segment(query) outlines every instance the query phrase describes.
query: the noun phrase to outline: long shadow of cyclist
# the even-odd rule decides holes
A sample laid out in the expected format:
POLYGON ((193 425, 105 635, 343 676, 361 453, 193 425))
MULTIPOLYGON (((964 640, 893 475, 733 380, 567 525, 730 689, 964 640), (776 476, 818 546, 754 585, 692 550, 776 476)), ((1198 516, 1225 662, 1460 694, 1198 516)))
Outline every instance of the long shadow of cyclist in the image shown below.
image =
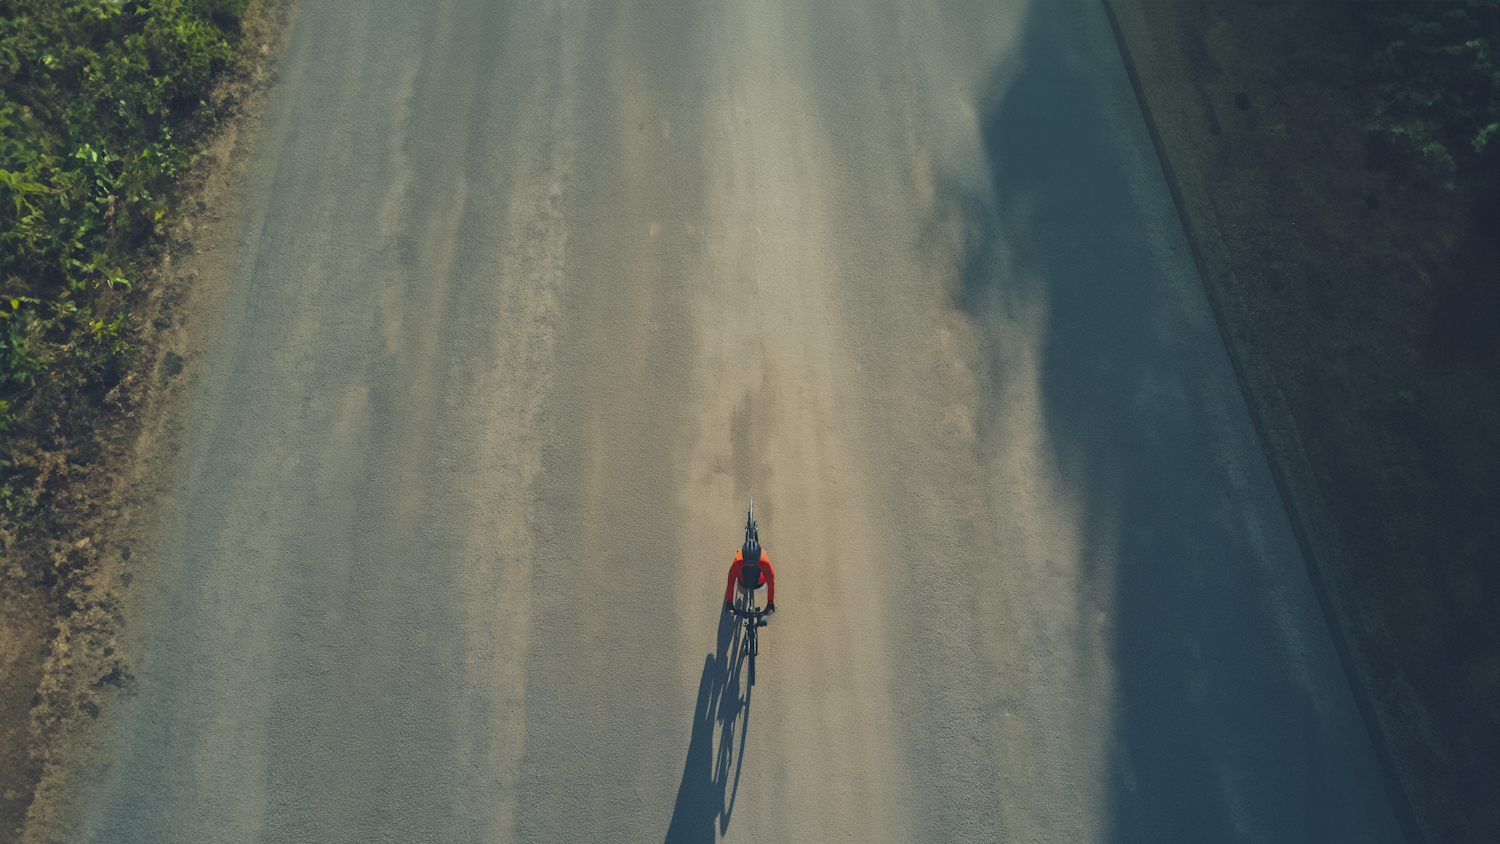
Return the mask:
POLYGON ((714 841, 727 830, 733 809, 749 720, 750 687, 740 682, 744 661, 739 646, 739 621, 726 612, 720 619, 716 653, 706 656, 695 709, 692 731, 683 774, 672 818, 666 836, 666 844, 695 844, 714 841), (715 748, 715 728, 720 734, 715 748), (734 750, 736 738, 740 749, 734 750))

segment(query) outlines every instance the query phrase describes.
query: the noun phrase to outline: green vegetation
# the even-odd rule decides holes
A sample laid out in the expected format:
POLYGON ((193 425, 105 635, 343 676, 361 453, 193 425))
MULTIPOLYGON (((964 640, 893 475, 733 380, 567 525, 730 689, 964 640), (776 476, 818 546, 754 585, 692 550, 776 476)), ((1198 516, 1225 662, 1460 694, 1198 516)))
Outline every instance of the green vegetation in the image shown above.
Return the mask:
POLYGON ((108 390, 120 379, 131 361, 128 291, 164 243, 163 223, 171 213, 169 197, 176 175, 192 155, 194 142, 218 115, 204 100, 215 77, 235 64, 240 18, 249 0, 0 0, 0 462, 0 504, 7 518, 36 503, 22 493, 19 450, 58 449, 87 430, 108 390))
POLYGON ((1420 2, 1370 4, 1363 8, 1366 20, 1384 47, 1375 58, 1374 69, 1381 101, 1370 129, 1389 138, 1400 148, 1417 153, 1443 173, 1482 167, 1492 171, 1500 160, 1500 3, 1487 0, 1463 4, 1420 2))

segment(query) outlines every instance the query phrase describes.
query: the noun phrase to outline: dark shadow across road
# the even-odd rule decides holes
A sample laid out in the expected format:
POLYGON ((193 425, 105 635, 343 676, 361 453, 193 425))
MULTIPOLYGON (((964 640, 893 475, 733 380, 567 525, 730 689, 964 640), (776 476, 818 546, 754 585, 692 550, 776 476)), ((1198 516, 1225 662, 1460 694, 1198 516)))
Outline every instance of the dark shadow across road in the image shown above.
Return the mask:
POLYGON ((741 633, 738 619, 725 612, 720 619, 715 653, 706 655, 694 712, 693 726, 682 777, 665 844, 711 844, 727 831, 733 811, 749 723, 750 685, 742 683, 742 674, 747 664, 739 646, 741 633))
MULTIPOLYGON (((1079 23, 1095 12, 1081 3, 1034 3, 1024 38, 1019 71, 981 121, 982 138, 993 175, 993 203, 967 201, 973 238, 959 302, 983 331, 1003 330, 1007 300, 1044 303, 1046 316, 1040 377, 1047 435, 1065 483, 1084 503, 1085 577, 1109 585, 1077 600, 1111 616, 1115 701, 1109 778, 1111 843, 1270 840, 1286 842, 1391 841, 1399 839, 1347 695, 1324 693, 1342 680, 1298 676, 1308 666, 1327 668, 1327 660, 1295 651, 1328 652, 1328 644, 1299 645, 1297 635, 1322 633, 1319 617, 1278 617, 1277 592, 1306 592, 1306 584, 1275 582, 1243 515, 1224 461, 1262 459, 1243 437, 1219 429, 1235 412, 1233 378, 1197 289, 1181 280, 1193 270, 1176 214, 1163 214, 1165 185, 1131 170, 1149 144, 1144 128, 1116 118, 1117 97, 1129 95, 1122 68, 1102 65, 1079 23)), ((1004 377, 998 357, 990 371, 1004 377)))

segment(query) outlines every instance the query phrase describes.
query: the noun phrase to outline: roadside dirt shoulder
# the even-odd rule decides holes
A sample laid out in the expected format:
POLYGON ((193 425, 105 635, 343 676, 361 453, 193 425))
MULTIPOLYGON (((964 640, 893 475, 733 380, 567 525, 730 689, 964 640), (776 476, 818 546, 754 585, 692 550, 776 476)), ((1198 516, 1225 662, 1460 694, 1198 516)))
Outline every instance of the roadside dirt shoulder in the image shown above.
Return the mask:
POLYGON ((1496 570, 1500 377, 1497 373, 1495 202, 1472 184, 1435 185, 1383 159, 1364 132, 1374 95, 1356 58, 1369 52, 1346 4, 1172 2, 1111 2, 1110 10, 1208 293, 1408 835, 1413 841, 1482 842, 1500 837, 1494 794, 1500 791, 1494 759, 1500 756, 1500 624, 1494 611, 1500 596, 1496 570))
POLYGON ((85 763, 103 715, 120 697, 132 694, 135 655, 131 646, 131 607, 143 597, 132 591, 135 569, 149 561, 154 517, 176 471, 177 437, 202 350, 210 340, 232 271, 233 243, 247 196, 249 170, 276 65, 294 12, 293 0, 268 0, 253 4, 242 23, 250 59, 245 72, 220 84, 212 96, 231 103, 233 116, 217 128, 181 185, 168 249, 148 279, 129 294, 135 353, 135 367, 109 395, 91 440, 68 452, 43 455, 54 534, 33 539, 6 536, 0 562, 0 842, 70 840, 71 799, 91 775, 85 763))

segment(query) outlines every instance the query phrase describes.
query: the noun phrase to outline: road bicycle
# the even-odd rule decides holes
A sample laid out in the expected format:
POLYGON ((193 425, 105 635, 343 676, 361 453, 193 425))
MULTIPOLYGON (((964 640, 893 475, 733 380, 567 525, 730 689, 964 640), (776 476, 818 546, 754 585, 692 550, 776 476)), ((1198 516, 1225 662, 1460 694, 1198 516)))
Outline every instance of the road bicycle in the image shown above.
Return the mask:
MULTIPOLYGON (((762 609, 756 609, 753 604, 755 592, 747 590, 746 597, 747 608, 732 606, 730 610, 732 614, 743 620, 744 631, 741 653, 749 659, 749 684, 753 686, 755 681, 755 658, 758 653, 758 629, 769 624, 766 620, 767 612, 762 609)), ((753 500, 751 498, 745 528, 745 539, 747 543, 753 539, 758 543, 758 528, 753 515, 753 500)))

